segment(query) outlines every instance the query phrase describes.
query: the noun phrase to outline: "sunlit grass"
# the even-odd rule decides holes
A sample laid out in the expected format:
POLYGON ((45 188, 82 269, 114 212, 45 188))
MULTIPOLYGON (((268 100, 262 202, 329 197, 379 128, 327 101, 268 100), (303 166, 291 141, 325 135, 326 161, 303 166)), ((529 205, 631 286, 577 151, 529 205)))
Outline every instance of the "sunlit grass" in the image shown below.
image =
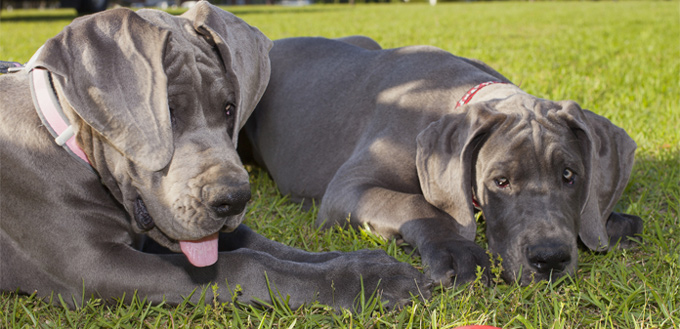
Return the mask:
MULTIPOLYGON (((95 300, 74 311, 29 297, 9 293, 0 296, 0 328, 42 327, 173 328, 200 327, 301 328, 371 327, 386 328, 449 328, 470 323, 487 324, 508 328, 680 328, 680 219, 680 5, 676 2, 496 2, 440 4, 434 7, 424 4, 336 5, 300 7, 226 7, 273 39, 297 36, 339 37, 354 34, 368 35, 387 47, 429 43, 459 55, 481 59, 534 95, 552 99, 572 99, 626 129, 639 145, 630 183, 616 209, 641 216, 646 221, 642 247, 631 250, 617 250, 603 255, 582 250, 577 276, 554 283, 543 282, 525 287, 503 283, 488 287, 476 284, 436 291, 431 301, 414 303, 400 311, 382 312, 378 304, 368 302, 362 311, 336 313, 323 305, 310 305, 294 311, 280 305, 268 309, 208 301, 177 306, 151 305, 138 299, 129 304, 105 305, 95 300)), ((313 251, 383 248, 397 258, 421 268, 420 259, 364 230, 319 230, 314 227, 315 209, 306 212, 280 195, 266 173, 250 167, 253 198, 248 211, 247 224, 268 237, 293 246, 313 251)), ((27 61, 34 51, 75 17, 75 10, 17 11, 0 13, 0 60, 27 61)))

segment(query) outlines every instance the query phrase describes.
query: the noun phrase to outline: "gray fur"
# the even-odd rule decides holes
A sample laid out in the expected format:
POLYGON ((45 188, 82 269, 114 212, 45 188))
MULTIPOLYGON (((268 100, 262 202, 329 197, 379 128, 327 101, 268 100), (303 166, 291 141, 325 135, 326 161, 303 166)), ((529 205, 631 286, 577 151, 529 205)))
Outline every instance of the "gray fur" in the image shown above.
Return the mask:
POLYGON ((326 227, 338 224, 367 225, 385 237, 401 239, 418 250, 432 280, 447 285, 474 279, 477 266, 488 267, 489 258, 484 249, 474 243, 476 228, 472 199, 474 194, 484 215, 490 252, 503 258, 504 279, 523 283, 576 273, 578 237, 592 250, 606 251, 622 238, 621 246, 630 246, 628 238, 642 231, 641 218, 611 212, 629 180, 636 145, 626 133, 606 119, 570 101, 555 102, 531 96, 512 84, 493 84, 479 91, 470 104, 455 109, 456 104, 471 87, 487 81, 509 82, 504 76, 480 61, 458 57, 434 47, 418 46, 382 50, 362 36, 333 40, 318 38, 297 38, 277 40, 271 52, 272 74, 268 89, 244 129, 252 147, 241 155, 253 158, 268 170, 282 192, 302 202, 321 201, 317 223, 326 227), (511 184, 504 189, 496 185, 494 180, 505 177, 511 184), (571 172, 576 173, 574 184, 568 184, 571 172))
MULTIPOLYGON (((237 285, 243 288, 236 300, 243 302, 271 301, 268 282, 276 295, 289 296, 292 308, 314 300, 339 307, 352 308, 361 289, 361 278, 369 295, 376 287, 393 306, 405 303, 420 290, 424 277, 415 269, 379 251, 308 253, 268 240, 241 224, 250 195, 249 178, 235 150, 237 135, 264 91, 271 71, 267 54, 272 42, 254 28, 234 16, 205 2, 199 2, 193 9, 178 17, 160 11, 117 9, 77 19, 57 36, 49 40, 33 64, 49 69, 62 107, 77 132, 77 141, 92 164, 94 171, 77 161, 56 144, 41 122, 32 103, 27 70, 0 77, 0 148, 1 154, 0 289, 48 296, 54 292, 73 305, 92 296, 108 300, 136 294, 153 302, 179 303, 195 289, 219 283, 219 300, 229 301, 237 285), (220 231, 220 253, 216 264, 204 268, 193 267, 180 251, 178 240, 198 240, 220 231), (149 228, 135 222, 146 215, 154 219, 149 228), (226 114, 226 104, 232 104, 231 117, 226 114)), ((424 297, 430 295, 423 285, 424 297)))

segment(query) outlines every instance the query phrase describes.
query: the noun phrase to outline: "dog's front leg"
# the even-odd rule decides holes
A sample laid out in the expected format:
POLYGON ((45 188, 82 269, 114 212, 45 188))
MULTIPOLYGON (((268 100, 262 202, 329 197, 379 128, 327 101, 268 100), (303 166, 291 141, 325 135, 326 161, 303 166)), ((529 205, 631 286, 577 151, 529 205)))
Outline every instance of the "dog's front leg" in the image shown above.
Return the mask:
POLYGON ((278 259, 302 263, 321 263, 342 256, 341 252, 334 251, 326 252, 310 252, 299 249, 268 239, 252 230, 248 226, 241 224, 237 229, 229 233, 220 233, 220 238, 219 251, 233 251, 241 248, 245 248, 266 253, 278 259))
MULTIPOLYGON (((315 300, 332 306, 353 309, 363 286, 367 298, 377 289, 383 296, 383 301, 389 301, 389 305, 401 305, 409 301, 411 296, 422 294, 425 298, 429 297, 428 287, 420 273, 408 264, 399 262, 382 252, 364 251, 349 253, 335 253, 337 257, 315 263, 300 262, 280 259, 265 251, 243 248, 225 252, 220 252, 217 263, 209 267, 199 268, 190 264, 183 254, 154 254, 141 252, 123 245, 113 247, 109 246, 101 253, 98 261, 92 264, 83 277, 87 297, 93 295, 106 299, 116 298, 125 295, 129 298, 134 290, 141 297, 155 303, 163 301, 173 304, 180 303, 196 289, 202 289, 217 284, 219 288, 217 299, 221 301, 235 300, 242 303, 255 304, 262 302, 272 304, 272 298, 288 299, 289 306, 295 308, 315 300)), ((214 298, 212 289, 207 289, 206 299, 214 298)), ((191 300, 196 302, 201 294, 195 293, 191 300)))
POLYGON ((445 215, 437 217, 419 218, 406 221, 400 226, 400 234, 406 242, 412 241, 420 254, 432 280, 444 286, 469 282, 475 280, 478 271, 482 271, 481 279, 484 284, 489 284, 489 273, 490 259, 485 250, 473 242, 461 237, 451 225, 453 219, 445 215))
MULTIPOLYGON (((334 251, 330 252, 310 252, 292 247, 269 239, 257 233, 244 224, 240 224, 234 231, 228 233, 222 232, 219 233, 219 243, 218 248, 220 252, 224 252, 233 251, 241 248, 245 248, 266 253, 278 259, 304 263, 319 263, 328 261, 342 255, 342 253, 334 251)), ((149 237, 145 237, 139 249, 144 252, 155 254, 168 254, 173 252, 157 243, 157 242, 149 237)))
MULTIPOLYGON (((475 280, 477 268, 486 269, 489 265, 489 258, 484 249, 459 235, 451 217, 427 202, 421 194, 404 193, 373 185, 375 180, 362 185, 359 179, 348 179, 332 180, 322 202, 319 212, 318 223, 324 223, 327 227, 337 223, 342 224, 349 215, 351 224, 359 227, 367 224, 378 233, 387 238, 400 238, 418 251, 426 268, 426 272, 435 283, 450 286, 455 282, 459 284, 475 280)), ((484 271, 483 280, 488 281, 488 271, 484 271)))

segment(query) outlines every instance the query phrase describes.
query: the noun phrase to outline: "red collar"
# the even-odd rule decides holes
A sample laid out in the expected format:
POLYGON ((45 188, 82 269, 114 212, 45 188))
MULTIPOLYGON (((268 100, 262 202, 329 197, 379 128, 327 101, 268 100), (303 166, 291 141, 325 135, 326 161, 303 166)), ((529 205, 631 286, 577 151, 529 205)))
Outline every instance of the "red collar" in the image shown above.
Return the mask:
POLYGON ((481 207, 478 202, 474 195, 472 197, 472 202, 474 207, 481 210, 481 207))
POLYGON ((483 88, 490 85, 495 84, 507 84, 507 82, 495 81, 487 81, 489 82, 484 82, 477 85, 471 88, 457 103, 455 108, 468 104, 471 100, 474 95, 483 88))
POLYGON ((76 142, 74 128, 64 114, 60 105, 57 99, 56 93, 53 88, 50 81, 50 72, 43 68, 36 67, 31 69, 29 76, 32 95, 34 104, 37 112, 43 124, 53 136, 56 143, 63 148, 82 163, 92 168, 90 163, 84 152, 76 142))
MULTIPOLYGON (((485 87, 494 84, 507 84, 507 82, 495 81, 488 81, 479 84, 471 88, 457 103, 455 108, 468 104, 476 93, 485 87)), ((472 197, 472 202, 474 207, 481 210, 481 208, 477 200, 473 194, 472 197)))

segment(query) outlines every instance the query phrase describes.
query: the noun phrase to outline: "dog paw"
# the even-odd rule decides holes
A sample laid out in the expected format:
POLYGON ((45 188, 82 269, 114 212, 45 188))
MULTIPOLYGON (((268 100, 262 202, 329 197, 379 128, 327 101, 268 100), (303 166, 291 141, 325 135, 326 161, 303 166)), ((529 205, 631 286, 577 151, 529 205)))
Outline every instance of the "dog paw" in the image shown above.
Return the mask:
MULTIPOLYGON (((382 302, 385 309, 400 309, 412 303, 414 298, 423 301, 431 298, 432 281, 426 276, 415 269, 415 273, 404 276, 404 275, 395 276, 382 279, 377 286, 377 291, 380 296, 382 302)), ((369 291, 365 291, 365 294, 368 295, 369 291)))
POLYGON ((608 245, 613 246, 618 243, 618 247, 625 249, 633 247, 636 245, 636 241, 628 238, 634 238, 641 241, 639 234, 641 234, 643 230, 643 222, 641 218, 637 216, 623 213, 612 212, 610 215, 606 224, 606 229, 610 240, 608 245))
POLYGON ((360 309, 362 305, 361 301, 367 302, 372 298, 379 297, 385 308, 389 309, 402 307, 410 303, 414 297, 423 300, 431 298, 431 281, 425 275, 409 264, 398 261, 383 251, 361 251, 348 253, 329 262, 328 266, 335 269, 330 278, 332 285, 332 293, 326 296, 321 295, 319 301, 323 303, 346 309, 355 310, 360 309))
POLYGON ((445 287, 462 284, 474 281, 477 277, 478 271, 482 270, 481 279, 482 283, 489 284, 489 274, 490 262, 489 257, 485 250, 471 241, 463 240, 448 240, 428 244, 420 247, 420 253, 424 264, 426 268, 426 272, 434 283, 445 287))

